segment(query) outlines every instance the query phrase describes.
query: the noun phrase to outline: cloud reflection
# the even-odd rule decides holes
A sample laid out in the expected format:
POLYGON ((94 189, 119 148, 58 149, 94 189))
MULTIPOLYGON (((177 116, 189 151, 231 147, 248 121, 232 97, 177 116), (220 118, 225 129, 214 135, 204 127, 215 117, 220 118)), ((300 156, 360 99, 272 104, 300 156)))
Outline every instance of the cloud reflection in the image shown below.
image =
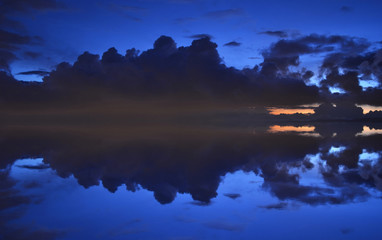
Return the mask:
MULTIPOLYGON (((12 165, 15 160, 26 156, 33 157, 43 157, 45 163, 37 166, 19 166, 33 170, 50 166, 61 177, 74 176, 80 185, 86 188, 101 184, 111 192, 115 192, 122 184, 130 191, 135 191, 141 188, 151 191, 158 202, 162 204, 172 203, 178 193, 191 195, 196 202, 207 205, 217 196, 217 190, 225 175, 240 170, 254 173, 263 178, 263 188, 282 201, 292 201, 311 205, 330 204, 341 204, 356 201, 362 201, 371 196, 370 189, 381 189, 382 165, 380 155, 371 162, 365 161, 365 153, 361 161, 359 156, 364 152, 382 152, 382 135, 356 136, 362 130, 362 126, 339 126, 325 123, 318 123, 313 126, 283 126, 293 129, 282 134, 275 134, 266 127, 254 127, 256 134, 251 131, 222 131, 218 129, 184 131, 169 133, 151 131, 150 134, 121 128, 115 131, 92 128, 88 131, 65 128, 61 129, 25 128, 1 129, 2 139, 0 161, 2 168, 12 165), (303 172, 319 171, 319 177, 325 183, 321 186, 302 183, 303 172), (316 134, 320 134, 320 138, 300 134, 302 130, 316 134), (331 150, 333 146, 337 147, 344 146, 343 150, 332 154, 331 150), (321 158, 319 162, 312 161, 308 156, 317 155, 321 158), (298 130, 295 134, 293 128, 298 130)), ((226 196, 233 199, 240 197, 240 193, 227 193, 226 196)))

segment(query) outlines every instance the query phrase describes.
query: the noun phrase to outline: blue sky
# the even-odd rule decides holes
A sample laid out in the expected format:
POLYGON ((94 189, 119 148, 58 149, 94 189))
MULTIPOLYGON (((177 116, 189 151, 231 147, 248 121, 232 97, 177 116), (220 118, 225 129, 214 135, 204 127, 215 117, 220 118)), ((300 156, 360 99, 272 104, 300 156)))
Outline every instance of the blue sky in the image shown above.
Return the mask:
MULTIPOLYGON (((152 48, 153 42, 161 35, 171 36, 179 46, 189 46, 193 40, 192 36, 198 34, 208 34, 212 36, 212 41, 217 43, 219 53, 226 65, 238 68, 251 67, 262 62, 261 51, 280 39, 276 37, 260 33, 268 31, 282 31, 293 37, 310 34, 341 35, 360 37, 365 38, 376 45, 382 38, 380 29, 382 2, 369 0, 301 1, 262 0, 258 1, 208 0, 179 0, 95 1, 69 1, 59 1, 59 5, 53 9, 33 9, 27 12, 10 12, 9 17, 21 23, 23 27, 15 31, 22 35, 36 36, 42 40, 33 45, 21 46, 17 53, 18 59, 11 63, 12 73, 34 70, 49 70, 62 61, 74 62, 78 55, 86 51, 93 53, 101 54, 109 48, 114 46, 122 54, 127 49, 134 47, 142 51, 152 48), (35 58, 27 58, 23 57, 22 51, 32 51, 40 54, 35 58), (223 46, 232 41, 239 42, 240 46, 223 46)), ((317 61, 317 56, 304 59, 303 65, 314 67, 317 61)), ((35 76, 15 76, 19 78, 35 78, 35 76)))

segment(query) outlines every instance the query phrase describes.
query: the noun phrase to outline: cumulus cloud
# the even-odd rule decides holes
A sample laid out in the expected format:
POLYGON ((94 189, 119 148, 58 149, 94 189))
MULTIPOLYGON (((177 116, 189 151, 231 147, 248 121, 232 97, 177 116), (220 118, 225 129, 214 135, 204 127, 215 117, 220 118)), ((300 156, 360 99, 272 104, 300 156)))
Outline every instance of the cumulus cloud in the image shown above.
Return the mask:
MULTIPOLYGON (((161 100, 174 103, 204 101, 205 103, 262 106, 286 106, 325 102, 332 103, 348 101, 352 105, 364 103, 374 105, 381 104, 380 88, 370 88, 363 90, 358 81, 370 77, 375 77, 379 82, 381 78, 381 57, 380 50, 368 51, 370 44, 364 39, 345 36, 330 36, 313 34, 290 39, 282 39, 272 44, 269 48, 262 51, 264 62, 253 67, 240 70, 225 65, 217 50, 217 44, 211 41, 212 36, 205 34, 197 34, 189 37, 195 38, 190 46, 179 47, 171 37, 163 36, 156 40, 152 49, 140 52, 133 48, 121 55, 116 48, 111 48, 100 56, 86 52, 79 56, 73 64, 62 62, 52 72, 39 71, 29 71, 18 73, 22 75, 36 74, 45 76, 43 83, 28 83, 15 81, 12 75, 4 72, 0 74, 2 104, 7 108, 12 108, 16 102, 20 103, 24 102, 39 108, 46 105, 67 106, 79 102, 90 105, 108 99, 161 100), (293 71, 291 67, 300 67, 300 55, 326 54, 321 69, 319 86, 307 85, 315 74, 311 71, 302 67, 293 71), (330 89, 334 87, 342 89, 346 94, 331 94, 330 89)), ((225 46, 238 46, 238 42, 230 42, 225 46)), ((26 40, 16 36, 20 43, 26 40)), ((10 53, 9 58, 16 57, 10 53)), ((11 34, 10 39, 16 37, 11 34)))
MULTIPOLYGON (((24 88, 16 91, 21 92, 28 88, 30 93, 18 98, 14 97, 14 101, 36 102, 29 97, 36 96, 40 99, 47 97, 46 102, 55 103, 62 105, 75 101, 89 102, 109 96, 113 99, 117 96, 125 98, 146 100, 160 99, 188 101, 203 101, 223 104, 284 105, 314 103, 320 99, 318 87, 305 85, 306 76, 303 72, 287 73, 285 67, 282 69, 285 75, 279 75, 280 65, 276 66, 267 60, 260 67, 256 66, 252 69, 239 70, 225 66, 217 51, 217 45, 204 35, 195 35, 198 39, 194 40, 190 46, 184 47, 178 47, 172 38, 163 36, 156 40, 152 49, 140 53, 134 49, 127 50, 125 55, 120 54, 115 48, 111 48, 101 56, 87 52, 79 56, 75 64, 62 63, 46 76, 43 84, 30 85, 13 82, 13 76, 1 75, 3 88, 24 88)), ((8 92, 8 106, 12 106, 12 94, 8 92)), ((23 74, 45 73, 32 71, 23 74)))

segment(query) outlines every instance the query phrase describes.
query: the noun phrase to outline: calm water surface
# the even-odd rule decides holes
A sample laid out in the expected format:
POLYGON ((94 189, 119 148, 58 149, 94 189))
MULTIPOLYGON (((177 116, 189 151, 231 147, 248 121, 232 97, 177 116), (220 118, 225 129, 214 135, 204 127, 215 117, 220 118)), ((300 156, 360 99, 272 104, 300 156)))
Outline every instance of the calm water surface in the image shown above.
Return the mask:
POLYGON ((201 129, 169 131, 88 128, 77 129, 68 127, 59 128, 17 127, 1 128, 0 136, 0 239, 381 239, 382 205, 382 142, 381 127, 374 125, 339 123, 323 123, 303 126, 293 125, 276 125, 237 129, 201 129))

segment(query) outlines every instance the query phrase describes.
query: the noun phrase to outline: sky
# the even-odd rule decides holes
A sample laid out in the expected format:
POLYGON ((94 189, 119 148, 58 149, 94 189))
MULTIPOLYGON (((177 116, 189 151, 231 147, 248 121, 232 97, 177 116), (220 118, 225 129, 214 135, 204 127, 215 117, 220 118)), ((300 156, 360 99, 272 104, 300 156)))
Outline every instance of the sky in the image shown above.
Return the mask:
MULTIPOLYGON (((259 105, 273 106, 286 105, 300 105, 327 102, 349 101, 353 104, 381 106, 382 56, 382 33, 380 29, 382 2, 370 0, 292 1, 270 0, 265 1, 195 0, 80 1, 40 0, 0 0, 0 69, 3 73, 3 88, 11 88, 8 80, 43 81, 52 89, 66 88, 74 81, 67 93, 84 85, 87 79, 96 79, 86 91, 94 93, 94 88, 106 88, 100 82, 111 82, 107 79, 118 79, 112 88, 123 89, 122 84, 126 85, 142 97, 155 92, 167 97, 192 95, 194 99, 203 95, 210 99, 236 98, 245 103, 255 94, 254 101, 259 105), (187 79, 187 84, 171 79, 187 79), (103 58, 106 51, 109 58, 103 58), (121 83, 127 79, 128 83, 121 83)), ((24 90, 17 90, 17 95, 24 90)))
MULTIPOLYGON (((88 0, 80 1, 64 1, 42 0, 33 1, 15 0, 10 1, 2 0, 3 6, 2 17, 18 22, 18 27, 3 21, 2 28, 23 36, 37 38, 34 43, 18 44, 16 54, 18 58, 10 64, 13 74, 20 72, 40 69, 49 70, 62 61, 74 62, 79 54, 88 51, 92 53, 101 54, 109 48, 114 47, 122 53, 126 50, 133 47, 142 51, 149 49, 159 36, 166 35, 172 37, 179 46, 188 46, 197 34, 208 34, 218 45, 218 51, 226 65, 238 68, 251 67, 261 62, 261 51, 281 37, 290 37, 309 34, 342 35, 366 38, 372 43, 381 41, 382 35, 380 28, 382 3, 378 1, 344 0, 304 1, 296 0, 292 1, 270 0, 265 1, 201 0, 182 0, 92 1, 88 0)), ((313 66, 314 58, 308 59, 304 64, 313 66)), ((27 76, 17 76, 18 79, 27 79, 27 76)))

